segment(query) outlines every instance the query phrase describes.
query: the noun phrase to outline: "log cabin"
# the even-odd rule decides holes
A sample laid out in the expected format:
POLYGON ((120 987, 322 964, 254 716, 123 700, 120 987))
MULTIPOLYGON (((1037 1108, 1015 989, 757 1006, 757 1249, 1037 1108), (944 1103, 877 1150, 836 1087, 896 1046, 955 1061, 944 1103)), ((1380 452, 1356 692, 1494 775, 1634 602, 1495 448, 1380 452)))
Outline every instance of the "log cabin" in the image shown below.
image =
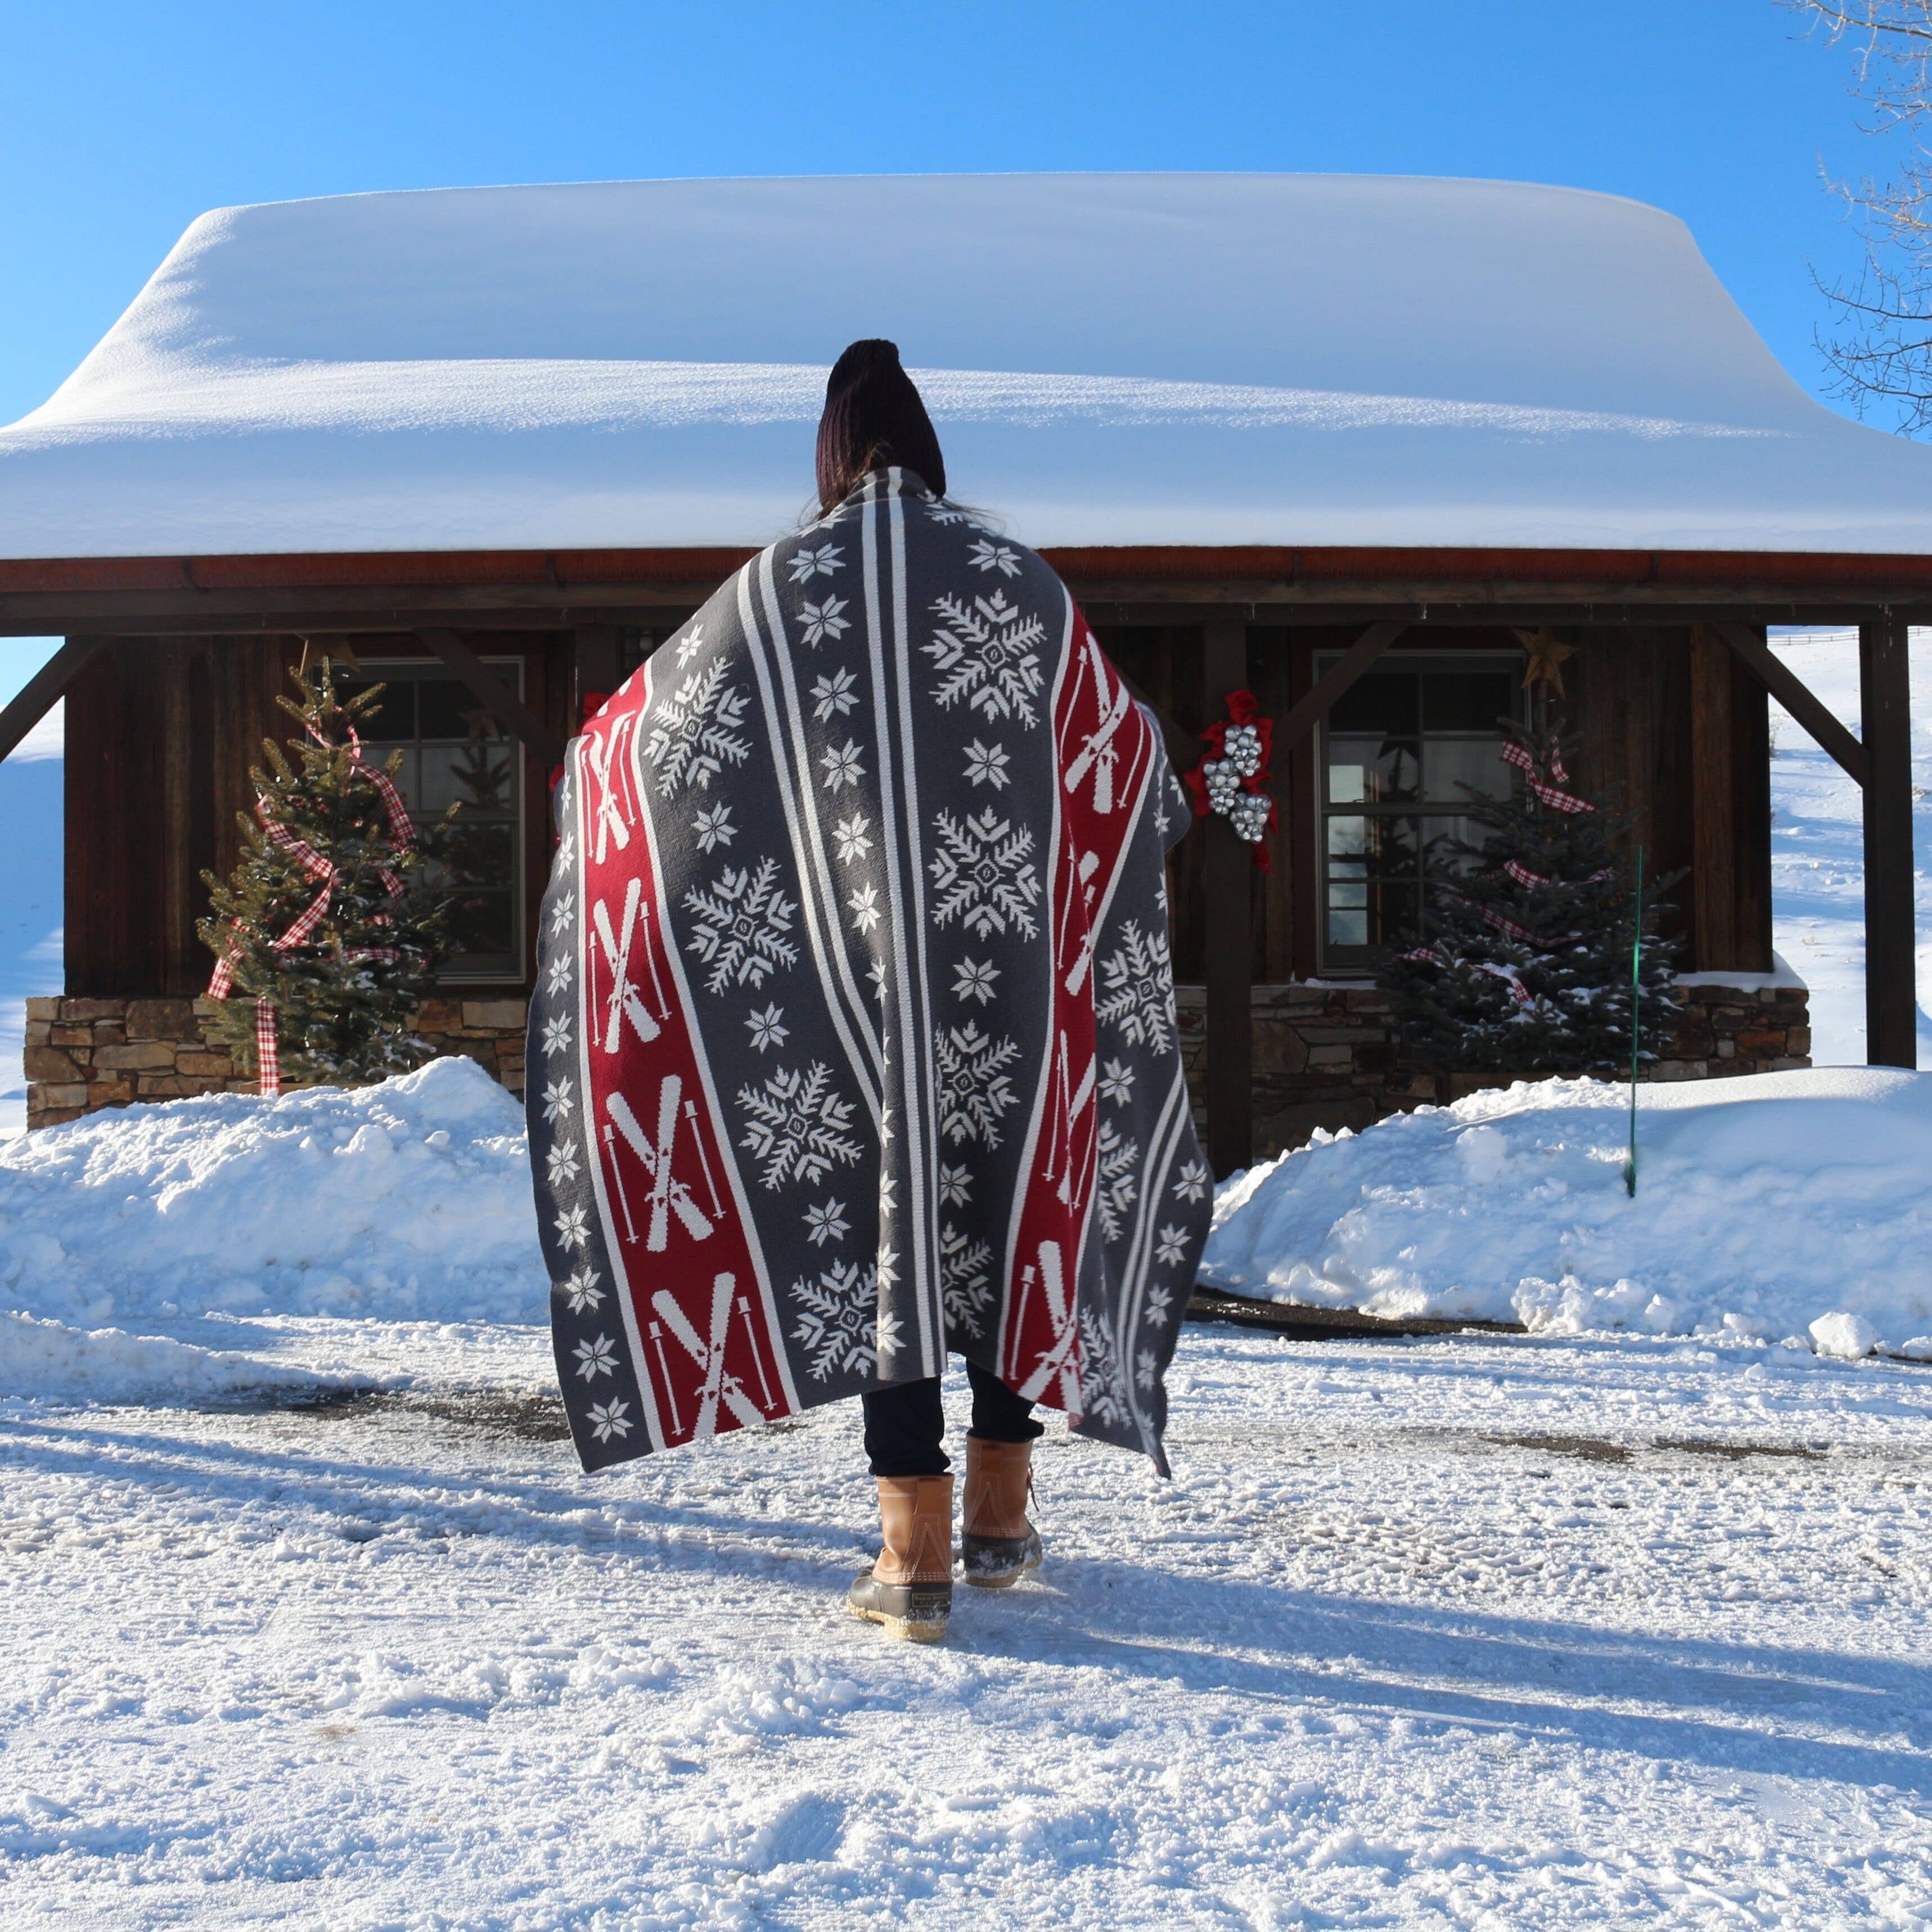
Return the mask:
POLYGON ((892 337, 922 388, 946 450, 951 490, 1048 556, 1190 766, 1229 690, 1250 688, 1276 726, 1268 873, 1219 817, 1201 820, 1175 860, 1171 942, 1216 1170, 1429 1096, 1367 976, 1418 917, 1420 851, 1454 818, 1457 780, 1492 772, 1532 629, 1568 643, 1567 718, 1584 745, 1582 782, 1618 799, 1676 893, 1693 1004, 1660 1074, 1687 1078, 1805 1064, 1804 992, 1772 952, 1768 696, 1772 694, 1863 788, 1870 1057, 1910 1066, 1916 1049, 1906 627, 1932 620, 1932 452, 1841 418, 1808 398, 1774 359, 1673 217, 1617 197, 1532 185, 1400 178, 1144 174, 675 181, 361 195, 217 211, 196 221, 97 348, 44 406, 0 434, 0 632, 65 640, 0 718, 0 756, 65 698, 65 994, 29 1010, 29 1122, 240 1084, 203 1033, 202 869, 231 867, 262 737, 286 730, 273 700, 304 654, 329 651, 388 687, 378 734, 417 812, 465 800, 478 856, 425 1032, 520 1087, 536 911, 548 859, 547 781, 574 724, 734 568, 806 511, 824 370, 849 339, 892 337), (1766 646, 1770 626, 1855 626, 1864 694, 1862 736, 1846 729, 1766 646))

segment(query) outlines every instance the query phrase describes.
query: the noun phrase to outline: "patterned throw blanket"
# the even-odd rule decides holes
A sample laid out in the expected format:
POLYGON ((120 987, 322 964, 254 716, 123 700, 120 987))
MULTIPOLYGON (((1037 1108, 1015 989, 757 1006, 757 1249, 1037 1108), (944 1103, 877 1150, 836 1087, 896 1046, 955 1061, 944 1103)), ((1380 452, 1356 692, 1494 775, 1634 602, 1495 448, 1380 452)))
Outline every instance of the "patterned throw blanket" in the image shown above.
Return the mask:
POLYGON ((1162 1457, 1163 1382, 1209 1220, 1209 1174, 1192 1125, 1175 1030, 1162 862, 1191 819, 1155 728, 1101 652, 1064 587, 1042 560, 895 470, 873 476, 832 514, 748 563, 634 676, 573 742, 556 801, 560 842, 545 905, 528 1058, 530 1140, 560 1373, 576 1447, 592 1468, 941 1370, 949 1347, 1072 1417, 1082 1432, 1162 1457))

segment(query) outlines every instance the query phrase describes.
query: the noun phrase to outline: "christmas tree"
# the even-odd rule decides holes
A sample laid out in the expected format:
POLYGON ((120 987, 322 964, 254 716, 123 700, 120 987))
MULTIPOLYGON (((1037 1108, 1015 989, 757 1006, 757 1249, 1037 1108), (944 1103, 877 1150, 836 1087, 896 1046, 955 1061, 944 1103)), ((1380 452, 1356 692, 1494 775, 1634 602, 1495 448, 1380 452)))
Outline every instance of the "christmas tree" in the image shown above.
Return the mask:
POLYGON ((296 674, 301 698, 278 700, 303 729, 287 748, 265 740, 268 769, 252 769, 256 810, 238 814, 245 850, 228 882, 204 872, 214 910, 196 928, 218 960, 210 994, 224 1001, 211 1028, 238 1064, 257 1072, 264 1092, 277 1091, 284 1077, 296 1084, 367 1084, 418 1066, 435 1050, 410 1030, 443 944, 444 902, 430 881, 442 827, 416 833, 393 784, 400 754, 382 770, 366 760, 358 740, 357 722, 380 703, 380 686, 339 700, 327 658, 296 674))
MULTIPOLYGON (((1568 775, 1569 737, 1552 709, 1564 647, 1532 640, 1529 722, 1504 721, 1504 758, 1513 773, 1508 798, 1487 797, 1466 784, 1467 836, 1438 840, 1430 857, 1424 942, 1389 960, 1378 978, 1397 1001, 1406 1042, 1439 1068, 1578 1072, 1628 1068, 1630 1060, 1635 897, 1630 820, 1579 792, 1568 775)), ((1679 942, 1655 929, 1672 878, 1646 890, 1639 969, 1639 1058, 1654 1060, 1681 1004, 1673 986, 1679 942)))

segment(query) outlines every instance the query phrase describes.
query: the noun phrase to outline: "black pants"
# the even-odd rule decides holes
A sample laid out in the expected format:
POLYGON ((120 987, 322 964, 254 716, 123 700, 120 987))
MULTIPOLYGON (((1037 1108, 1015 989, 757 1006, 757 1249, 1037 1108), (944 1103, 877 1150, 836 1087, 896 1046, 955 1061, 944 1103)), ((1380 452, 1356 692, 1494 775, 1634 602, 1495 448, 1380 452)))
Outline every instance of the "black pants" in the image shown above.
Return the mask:
MULTIPOLYGON (((941 1445, 946 1426, 940 1379, 937 1376, 863 1394, 865 1445, 872 1473, 877 1477, 903 1478, 944 1474, 951 1465, 941 1445)), ((1043 1426, 1032 1419, 1033 1402, 1018 1396, 992 1372, 969 1361, 966 1369, 974 1399, 970 1435, 996 1442, 1014 1443, 1032 1441, 1043 1434, 1043 1426)))

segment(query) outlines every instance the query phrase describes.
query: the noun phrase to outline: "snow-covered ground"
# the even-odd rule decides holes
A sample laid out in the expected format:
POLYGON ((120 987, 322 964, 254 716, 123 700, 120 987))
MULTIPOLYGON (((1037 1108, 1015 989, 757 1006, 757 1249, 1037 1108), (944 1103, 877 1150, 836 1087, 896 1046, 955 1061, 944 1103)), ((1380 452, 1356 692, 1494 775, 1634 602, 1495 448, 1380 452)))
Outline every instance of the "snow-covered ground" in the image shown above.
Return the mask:
MULTIPOLYGON (((0 1922, 14 1927, 646 1928, 1904 1925, 1932 1922, 1932 1368, 1756 1340, 1544 1334, 1311 1345, 1193 1327, 1170 1375, 1176 1481, 1052 1425, 1039 1464, 1048 1568, 1006 1595, 963 1592, 944 1649, 897 1646, 840 1610, 874 1518, 852 1406, 586 1478, 562 1435, 514 1106, 468 1062, 444 1062, 374 1090, 184 1101, 51 1130, 0 1150, 0 1922)), ((1924 1076, 1797 1076, 1731 1108, 1730 1150, 1796 1168, 1786 1112, 1835 1080, 1812 1171, 1842 1193, 1828 1150, 1915 1152, 1924 1076)), ((1508 1216, 1552 1177, 1520 1118, 1424 1116, 1416 1196, 1376 1204, 1398 1249, 1408 1213, 1508 1216)), ((1857 1259, 1840 1230, 1788 1265, 1816 1288, 1857 1259)), ((1668 1220, 1665 1120, 1639 1208, 1668 1220)), ((1372 1175, 1372 1133, 1318 1150, 1372 1175)))
POLYGON ((0 1408, 0 1590, 8 1663, 0 1688, 0 1882, 9 1928, 850 1927, 1901 1927, 1932 1919, 1932 1371, 1756 1348, 1504 1339, 1300 1346, 1223 1329, 1192 1329, 1177 1359, 1172 1485, 1126 1454, 1050 1433, 1039 1474, 1050 1561, 1040 1581, 999 1596, 963 1591, 947 1646, 915 1649, 845 1619, 838 1597, 865 1552, 871 1509, 851 1407, 585 1479, 556 1429, 542 1336, 478 1360, 455 1341, 415 1392, 328 1408, 0 1408))

